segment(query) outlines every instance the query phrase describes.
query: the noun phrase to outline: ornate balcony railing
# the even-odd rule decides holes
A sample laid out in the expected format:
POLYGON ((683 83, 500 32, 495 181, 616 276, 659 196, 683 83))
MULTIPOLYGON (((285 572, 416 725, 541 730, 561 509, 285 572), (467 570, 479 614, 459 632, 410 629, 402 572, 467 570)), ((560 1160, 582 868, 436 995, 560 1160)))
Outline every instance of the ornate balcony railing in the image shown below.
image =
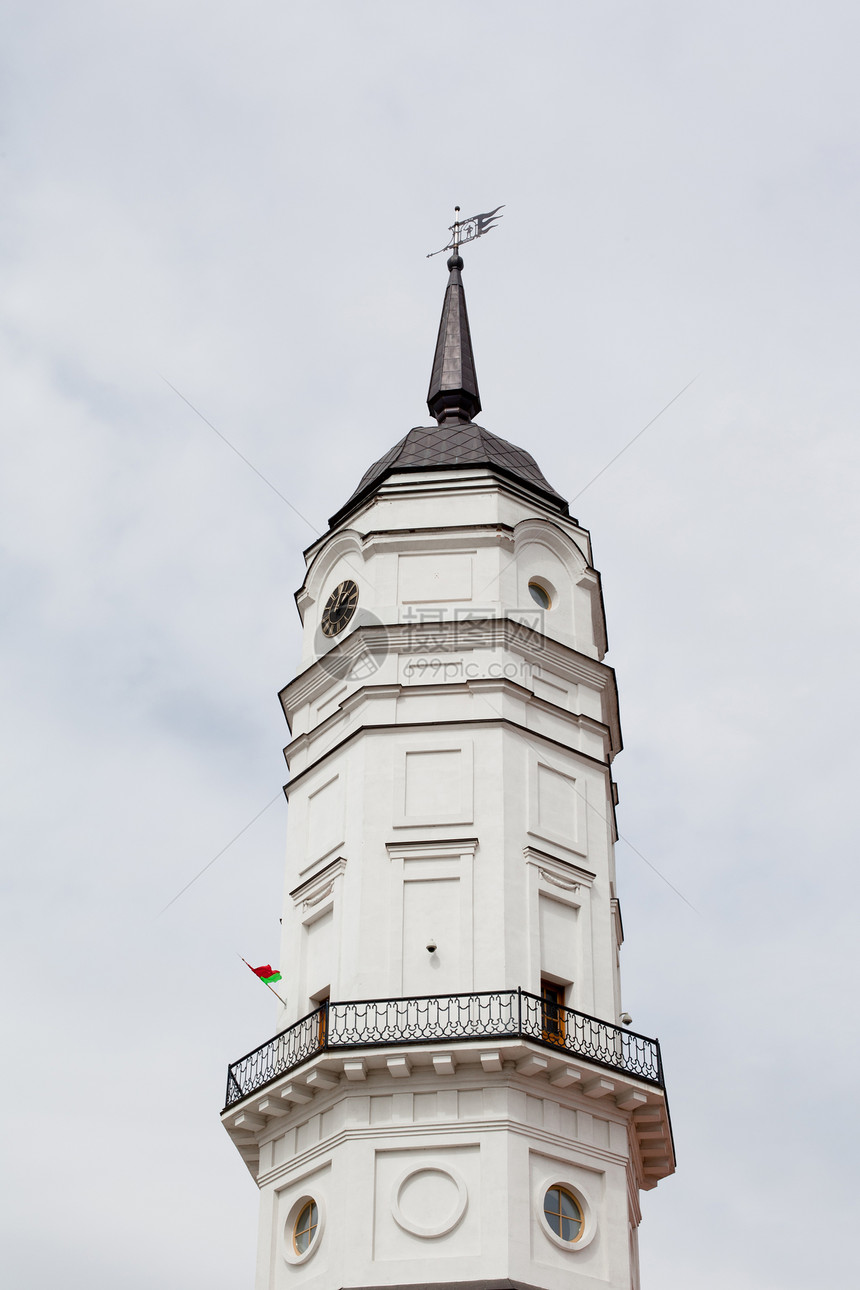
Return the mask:
POLYGON ((324 1051, 383 1046, 466 1042, 472 1040, 524 1038, 551 1049, 582 1057, 594 1064, 629 1075, 663 1088, 663 1070, 658 1041, 539 997, 521 989, 503 991, 362 1001, 328 1002, 228 1067, 226 1109, 324 1051))

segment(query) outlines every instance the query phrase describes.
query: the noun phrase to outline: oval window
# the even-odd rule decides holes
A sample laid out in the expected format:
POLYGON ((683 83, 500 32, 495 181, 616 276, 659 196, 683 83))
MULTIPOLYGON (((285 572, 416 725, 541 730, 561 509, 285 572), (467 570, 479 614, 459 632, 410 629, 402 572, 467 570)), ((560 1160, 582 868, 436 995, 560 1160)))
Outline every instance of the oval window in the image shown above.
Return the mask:
POLYGON ((314 1201, 309 1201, 300 1211, 295 1221, 293 1229, 293 1244, 295 1252, 300 1255, 306 1253, 310 1247, 315 1237, 318 1225, 318 1207, 314 1201))
POLYGON ((544 1200, 544 1216, 552 1231, 562 1240, 571 1243, 580 1240, 584 1227, 584 1216, 580 1204, 571 1192, 560 1186, 554 1186, 547 1190, 544 1200))
POLYGON ((528 585, 528 589, 532 599, 543 609, 548 611, 551 607, 551 599, 545 588, 538 581, 530 581, 528 585))

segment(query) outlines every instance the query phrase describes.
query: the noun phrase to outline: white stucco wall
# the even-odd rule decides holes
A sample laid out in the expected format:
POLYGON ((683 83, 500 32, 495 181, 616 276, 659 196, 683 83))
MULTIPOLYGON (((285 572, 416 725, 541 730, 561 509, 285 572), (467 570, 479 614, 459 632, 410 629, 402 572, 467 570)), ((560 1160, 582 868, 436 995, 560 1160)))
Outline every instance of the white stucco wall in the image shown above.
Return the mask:
MULTIPOLYGON (((587 532, 483 469, 392 476, 374 499, 308 551, 308 573, 296 598, 303 621, 303 668, 280 696, 290 726, 286 878, 281 959, 284 1030, 326 998, 343 1001, 540 989, 542 977, 562 988, 567 1006, 615 1024, 621 1009, 618 952, 620 933, 613 850, 615 832, 611 762, 621 743, 614 673, 602 660, 607 645, 600 588, 587 532), (359 586, 359 610, 343 633, 329 640, 318 629, 326 597, 345 578, 359 586), (528 582, 538 579, 553 603, 542 612, 529 595, 528 582)), ((655 1183, 659 1168, 646 1160, 650 1140, 669 1133, 662 1091, 524 1040, 351 1048, 321 1054, 225 1118, 262 1191, 257 1288, 383 1286, 508 1278, 551 1290, 637 1290, 638 1189, 655 1183), (576 1194, 586 1216, 585 1232, 575 1246, 553 1237, 542 1214, 543 1194, 556 1183, 576 1194), (290 1236, 296 1214, 309 1197, 319 1206, 320 1226, 308 1256, 297 1257, 290 1236)))

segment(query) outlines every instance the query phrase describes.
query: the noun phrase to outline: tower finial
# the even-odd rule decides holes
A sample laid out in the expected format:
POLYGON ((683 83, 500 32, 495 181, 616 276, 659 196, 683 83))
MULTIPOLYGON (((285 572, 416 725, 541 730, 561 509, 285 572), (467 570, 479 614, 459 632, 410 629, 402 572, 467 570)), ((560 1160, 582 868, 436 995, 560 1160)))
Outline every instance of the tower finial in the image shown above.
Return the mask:
POLYGON ((481 410, 465 299, 460 272, 464 268, 459 245, 476 239, 495 227, 502 206, 462 221, 458 204, 453 225, 448 228, 453 237, 441 251, 452 250, 447 263, 449 275, 436 347, 427 401, 430 412, 439 423, 450 420, 468 422, 481 410))
POLYGON ((465 298, 461 276, 463 261, 459 253, 457 230, 452 255, 448 258, 449 277, 444 300, 427 399, 428 408, 435 419, 440 423, 447 421, 470 422, 481 409, 465 298))

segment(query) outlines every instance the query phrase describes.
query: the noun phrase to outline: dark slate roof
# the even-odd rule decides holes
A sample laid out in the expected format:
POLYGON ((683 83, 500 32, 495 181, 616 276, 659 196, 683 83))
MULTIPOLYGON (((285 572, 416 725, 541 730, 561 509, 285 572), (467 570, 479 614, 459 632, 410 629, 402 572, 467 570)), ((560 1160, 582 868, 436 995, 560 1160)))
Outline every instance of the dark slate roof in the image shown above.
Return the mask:
POLYGON ((568 514, 568 502, 550 486, 530 453, 500 438, 473 422, 472 418, 481 410, 469 324, 461 274, 464 262, 456 249, 447 262, 449 272, 427 400, 429 409, 439 426, 414 428, 366 472, 352 496, 330 521, 332 528, 363 501, 370 497, 390 474, 411 471, 449 469, 483 466, 530 489, 563 514, 568 514))
POLYGON ((444 421, 438 426, 414 428, 367 471, 352 496, 329 521, 332 527, 360 503, 373 494, 387 477, 394 473, 424 470, 459 469, 476 466, 486 466, 505 477, 513 479, 540 495, 541 499, 564 514, 568 514, 568 505, 565 499, 551 487, 530 453, 502 439, 473 422, 444 421))

